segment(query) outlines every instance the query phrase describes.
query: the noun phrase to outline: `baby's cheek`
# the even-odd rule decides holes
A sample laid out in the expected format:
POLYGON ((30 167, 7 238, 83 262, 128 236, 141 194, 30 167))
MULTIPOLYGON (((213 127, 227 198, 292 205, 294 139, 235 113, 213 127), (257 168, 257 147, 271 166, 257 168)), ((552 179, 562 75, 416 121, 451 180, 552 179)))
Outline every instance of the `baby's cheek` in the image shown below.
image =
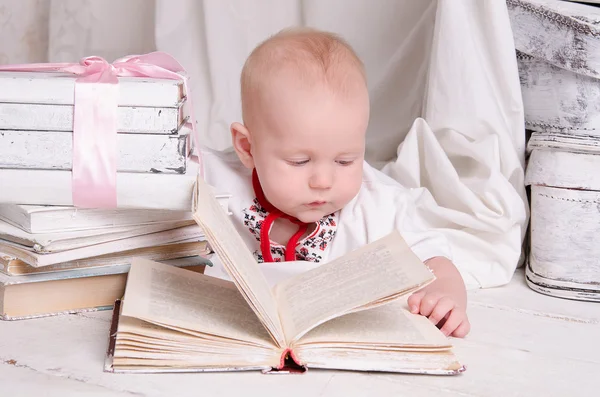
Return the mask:
POLYGON ((298 200, 300 196, 293 185, 290 183, 286 183, 282 181, 282 182, 274 186, 269 189, 269 194, 265 193, 268 199, 273 205, 282 210, 284 210, 289 207, 293 205, 298 200))
POLYGON ((358 193, 361 187, 362 183, 362 173, 358 174, 359 173, 355 173, 344 181, 341 187, 343 190, 343 198, 346 204, 353 199, 358 193))

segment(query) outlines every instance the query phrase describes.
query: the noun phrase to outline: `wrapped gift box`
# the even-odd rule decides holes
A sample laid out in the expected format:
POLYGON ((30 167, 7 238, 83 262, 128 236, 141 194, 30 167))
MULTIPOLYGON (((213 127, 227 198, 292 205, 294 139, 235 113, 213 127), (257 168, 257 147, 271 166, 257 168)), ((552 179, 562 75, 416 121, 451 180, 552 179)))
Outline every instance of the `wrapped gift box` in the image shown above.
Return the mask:
POLYGON ((87 206, 116 206, 122 208, 168 209, 190 211, 192 193, 199 169, 198 164, 188 161, 191 150, 191 120, 183 108, 189 109, 183 69, 165 53, 152 53, 138 57, 119 59, 111 66, 101 59, 92 57, 84 59, 80 64, 50 64, 2 66, 0 73, 0 184, 0 202, 33 205, 79 205, 73 197, 89 197, 87 206), (73 150, 79 150, 79 158, 94 169, 90 173, 74 162, 73 150), (104 134, 115 134, 116 154, 112 148, 104 134), (79 187, 73 185, 75 175, 87 175, 79 187), (60 69, 64 72, 45 72, 46 67, 60 69), (112 124, 111 106, 115 106, 116 116, 112 124), (35 70, 19 71, 7 70, 21 67, 35 70), (116 175, 116 193, 110 182, 116 175), (74 115, 80 113, 79 124, 74 123, 74 115), (98 131, 86 136, 86 130, 90 132, 98 126, 98 131), (104 198, 93 199, 100 196, 112 197, 108 203, 104 198), (158 76, 162 78, 120 76, 158 76), (112 88, 117 81, 118 93, 112 88), (77 133, 86 139, 76 139, 77 133))
MULTIPOLYGON (((58 73, 0 71, 0 131, 0 168, 18 169, 71 170, 72 155, 75 76, 58 73)), ((184 114, 185 94, 180 80, 119 77, 119 99, 117 111, 117 145, 118 149, 117 172, 146 172, 185 173, 190 148, 188 136, 190 130, 183 127, 185 120, 184 114)))

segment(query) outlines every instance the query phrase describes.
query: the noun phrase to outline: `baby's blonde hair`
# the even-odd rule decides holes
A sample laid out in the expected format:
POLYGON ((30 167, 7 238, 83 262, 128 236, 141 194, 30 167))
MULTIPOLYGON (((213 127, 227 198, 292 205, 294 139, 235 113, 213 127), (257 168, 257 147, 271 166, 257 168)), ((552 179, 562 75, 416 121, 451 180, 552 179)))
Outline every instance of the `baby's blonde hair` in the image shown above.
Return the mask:
POLYGON ((308 85, 322 83, 327 85, 333 92, 344 95, 348 90, 348 82, 351 77, 355 77, 357 71, 366 85, 366 76, 363 63, 348 43, 338 35, 305 27, 285 29, 265 40, 254 49, 245 62, 241 75, 241 88, 242 116, 245 124, 255 99, 269 78, 279 70, 286 68, 291 68, 297 78, 308 85))

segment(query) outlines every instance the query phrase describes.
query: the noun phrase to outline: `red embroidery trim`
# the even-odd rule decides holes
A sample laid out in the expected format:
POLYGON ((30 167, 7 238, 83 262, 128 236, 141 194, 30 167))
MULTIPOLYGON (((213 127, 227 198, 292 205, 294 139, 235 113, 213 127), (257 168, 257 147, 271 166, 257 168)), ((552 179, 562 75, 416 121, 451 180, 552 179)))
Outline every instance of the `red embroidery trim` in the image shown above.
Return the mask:
POLYGON ((297 259, 296 254, 296 247, 301 237, 308 229, 309 224, 303 222, 282 212, 271 204, 266 198, 262 188, 255 168, 252 173, 252 182, 254 191, 258 202, 269 213, 262 224, 260 232, 260 247, 264 262, 274 262, 271 252, 271 241, 269 237, 270 230, 275 220, 279 218, 283 218, 291 221, 299 226, 297 232, 293 235, 285 246, 285 261, 293 261, 297 259))

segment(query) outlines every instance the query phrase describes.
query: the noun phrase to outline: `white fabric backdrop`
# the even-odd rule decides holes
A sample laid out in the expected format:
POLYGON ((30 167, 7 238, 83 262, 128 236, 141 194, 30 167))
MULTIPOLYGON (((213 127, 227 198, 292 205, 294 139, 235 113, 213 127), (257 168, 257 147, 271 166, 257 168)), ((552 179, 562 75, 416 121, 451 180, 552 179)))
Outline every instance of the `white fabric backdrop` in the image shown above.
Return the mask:
POLYGON ((500 0, 119 0, 91 0, 0 0, 0 63, 52 61, 75 61, 86 55, 100 55, 111 61, 120 56, 159 49, 171 53, 185 66, 190 75, 199 130, 204 143, 215 148, 229 147, 228 125, 240 119, 239 74, 245 58, 256 44, 278 30, 291 25, 307 25, 340 33, 351 43, 366 64, 372 105, 372 117, 368 132, 367 159, 408 187, 425 187, 431 194, 423 194, 420 210, 424 211, 433 227, 441 228, 453 244, 455 260, 470 288, 495 286, 508 282, 518 263, 528 218, 527 203, 523 184, 524 140, 523 113, 512 36, 505 4, 500 0))

